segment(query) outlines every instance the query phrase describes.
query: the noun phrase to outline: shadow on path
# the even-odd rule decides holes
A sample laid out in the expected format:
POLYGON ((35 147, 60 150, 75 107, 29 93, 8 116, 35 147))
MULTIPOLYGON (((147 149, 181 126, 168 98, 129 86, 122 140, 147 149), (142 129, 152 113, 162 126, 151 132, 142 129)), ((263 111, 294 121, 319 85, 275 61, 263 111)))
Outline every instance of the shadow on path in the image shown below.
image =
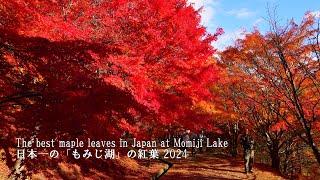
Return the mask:
POLYGON ((246 179, 277 180, 285 179, 279 175, 279 173, 272 171, 272 169, 264 165, 259 164, 253 167, 254 172, 249 174, 245 174, 244 171, 243 163, 241 160, 233 159, 229 157, 221 156, 217 155, 201 154, 194 158, 190 158, 171 161, 175 164, 160 180, 179 179, 187 180, 192 179, 193 180, 208 179, 218 179, 225 180, 223 179, 234 180, 246 179))

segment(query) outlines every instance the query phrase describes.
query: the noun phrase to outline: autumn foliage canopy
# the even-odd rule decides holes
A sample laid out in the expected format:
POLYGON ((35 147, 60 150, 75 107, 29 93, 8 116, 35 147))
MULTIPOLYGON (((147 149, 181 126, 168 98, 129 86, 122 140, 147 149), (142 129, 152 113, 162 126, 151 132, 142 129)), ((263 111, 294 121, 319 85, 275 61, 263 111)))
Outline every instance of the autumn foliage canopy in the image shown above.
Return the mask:
POLYGON ((279 155, 280 149, 290 149, 290 144, 292 144, 297 137, 311 149, 317 162, 320 163, 320 152, 318 144, 320 137, 320 90, 319 86, 320 80, 320 71, 319 20, 310 13, 306 13, 301 23, 297 25, 293 20, 284 26, 279 26, 278 22, 274 19, 270 18, 270 31, 264 34, 257 30, 246 34, 244 38, 239 40, 220 54, 221 78, 215 89, 216 94, 220 94, 217 103, 223 117, 229 121, 240 121, 244 122, 245 126, 255 130, 255 134, 261 137, 267 142, 273 161, 274 168, 279 169, 280 160, 279 155))
POLYGON ((35 131, 34 127, 39 127, 43 136, 62 136, 66 134, 73 136, 88 134, 96 137, 110 135, 117 137, 125 131, 138 135, 155 132, 164 126, 177 125, 193 128, 201 122, 202 126, 208 126, 211 116, 193 113, 195 104, 212 96, 207 87, 216 80, 216 71, 215 66, 208 58, 215 52, 211 45, 222 32, 221 28, 213 35, 207 33, 205 28, 200 25, 200 14, 184 0, 136 0, 90 1, 86 0, 76 1, 63 0, 39 1, 4 0, 0 4, 0 108, 2 135, 13 137, 17 134, 23 134, 27 135, 35 131))

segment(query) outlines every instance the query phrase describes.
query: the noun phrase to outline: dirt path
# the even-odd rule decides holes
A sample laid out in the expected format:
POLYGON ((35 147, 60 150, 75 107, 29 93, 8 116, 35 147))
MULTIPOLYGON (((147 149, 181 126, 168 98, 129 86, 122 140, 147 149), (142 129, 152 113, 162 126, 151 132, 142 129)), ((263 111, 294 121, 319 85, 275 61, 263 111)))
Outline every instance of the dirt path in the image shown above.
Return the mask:
POLYGON ((228 157, 224 157, 215 155, 215 156, 202 155, 198 155, 197 158, 191 158, 173 161, 174 165, 165 175, 160 178, 161 180, 172 179, 176 180, 181 179, 185 180, 192 179, 241 179, 276 180, 285 179, 278 174, 279 173, 274 172, 269 168, 264 165, 255 165, 252 174, 245 174, 243 168, 243 162, 240 160, 235 160, 228 157))
MULTIPOLYGON (((253 173, 248 175, 243 172, 243 162, 240 160, 236 160, 229 157, 225 157, 220 155, 201 154, 194 158, 189 157, 185 159, 170 161, 175 164, 170 168, 168 172, 159 179, 162 180, 166 180, 170 179, 179 180, 200 180, 204 179, 211 180, 217 179, 224 180, 226 179, 231 180, 247 179, 270 180, 279 180, 284 179, 277 173, 273 171, 268 166, 259 164, 255 164, 253 173)), ((159 169, 163 169, 165 165, 157 161, 153 161, 151 165, 147 167, 139 165, 136 161, 131 159, 125 158, 120 161, 124 164, 120 167, 125 167, 128 169, 122 169, 123 171, 118 178, 112 178, 107 175, 111 174, 104 174, 98 171, 92 171, 91 174, 86 174, 83 179, 150 179, 151 176, 157 174, 159 169)), ((4 179, 9 173, 9 169, 0 160, 0 180, 4 179)), ((62 179, 57 171, 50 171, 53 176, 57 179, 62 179)), ((70 173, 72 169, 65 169, 66 173, 70 173)), ((40 174, 42 178, 43 175, 40 174)), ((55 179, 51 177, 50 179, 55 179)))

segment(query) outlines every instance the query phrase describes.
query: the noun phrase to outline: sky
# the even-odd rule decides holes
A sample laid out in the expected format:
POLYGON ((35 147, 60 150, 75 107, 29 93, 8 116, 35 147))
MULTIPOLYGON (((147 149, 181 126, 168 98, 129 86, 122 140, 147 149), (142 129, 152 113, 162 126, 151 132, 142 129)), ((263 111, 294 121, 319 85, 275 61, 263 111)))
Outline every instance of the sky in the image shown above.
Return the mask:
POLYGON ((260 31, 264 32, 268 31, 268 27, 266 19, 268 18, 268 7, 273 11, 275 8, 277 18, 281 24, 285 24, 293 18, 297 23, 301 21, 307 11, 311 12, 314 15, 320 17, 320 0, 187 0, 193 5, 195 9, 203 8, 201 12, 201 24, 205 26, 210 33, 214 33, 218 27, 223 28, 225 32, 217 41, 213 43, 213 46, 219 50, 223 50, 226 46, 232 45, 235 40, 244 36, 244 32, 248 32, 252 31, 254 27, 258 28, 260 31))

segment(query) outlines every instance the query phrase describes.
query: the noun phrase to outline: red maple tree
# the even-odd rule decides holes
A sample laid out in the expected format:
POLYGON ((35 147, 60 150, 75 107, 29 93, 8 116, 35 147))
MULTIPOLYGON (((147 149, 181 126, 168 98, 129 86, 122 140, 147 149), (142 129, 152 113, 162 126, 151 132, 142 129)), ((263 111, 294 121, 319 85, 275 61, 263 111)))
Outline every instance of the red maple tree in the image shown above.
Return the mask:
POLYGON ((200 25, 200 14, 184 0, 136 0, 90 1, 86 0, 76 1, 65 0, 37 1, 5 0, 0 3, 0 84, 1 88, 0 97, 1 132, 2 140, 1 145, 7 149, 14 146, 14 137, 27 137, 33 134, 45 138, 79 137, 86 134, 92 137, 106 137, 114 138, 119 137, 124 131, 143 136, 159 131, 159 126, 166 126, 176 124, 190 128, 197 128, 208 125, 211 116, 195 113, 193 105, 212 96, 208 88, 216 79, 215 66, 208 58, 215 52, 211 44, 223 30, 218 29, 215 35, 208 34, 204 27, 200 25))

